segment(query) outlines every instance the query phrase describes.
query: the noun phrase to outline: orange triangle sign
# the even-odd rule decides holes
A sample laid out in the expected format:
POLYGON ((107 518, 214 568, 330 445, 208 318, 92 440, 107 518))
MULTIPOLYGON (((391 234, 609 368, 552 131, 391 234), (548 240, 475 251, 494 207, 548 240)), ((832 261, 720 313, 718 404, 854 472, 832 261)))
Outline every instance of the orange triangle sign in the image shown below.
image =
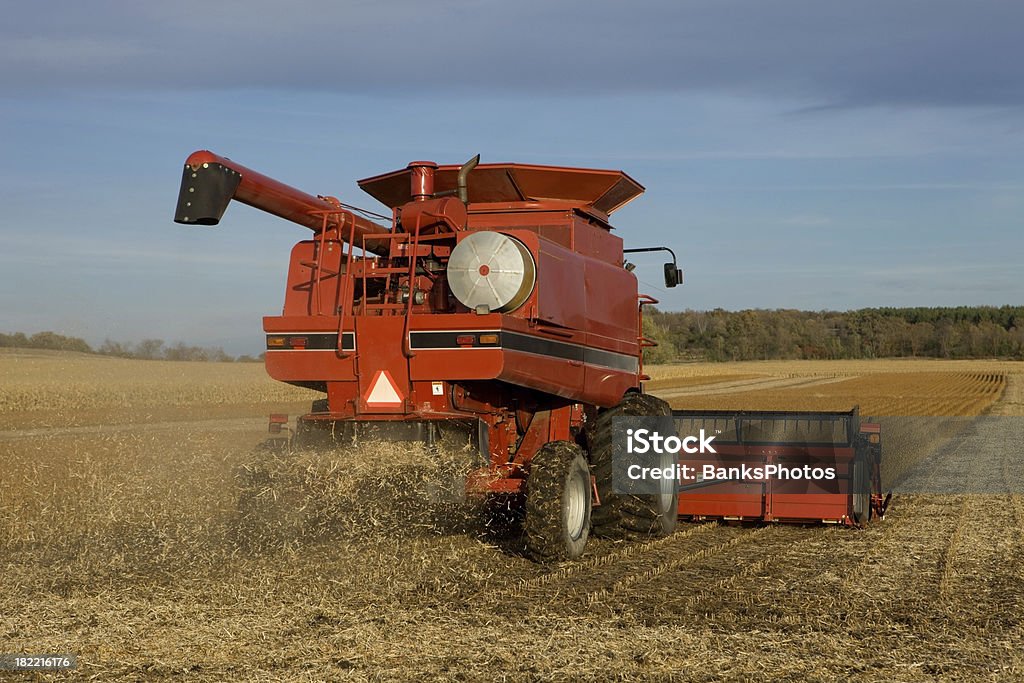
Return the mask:
POLYGON ((378 370, 371 383, 371 388, 366 397, 366 404, 369 406, 393 406, 400 405, 403 400, 402 396, 389 372, 385 370, 378 370))

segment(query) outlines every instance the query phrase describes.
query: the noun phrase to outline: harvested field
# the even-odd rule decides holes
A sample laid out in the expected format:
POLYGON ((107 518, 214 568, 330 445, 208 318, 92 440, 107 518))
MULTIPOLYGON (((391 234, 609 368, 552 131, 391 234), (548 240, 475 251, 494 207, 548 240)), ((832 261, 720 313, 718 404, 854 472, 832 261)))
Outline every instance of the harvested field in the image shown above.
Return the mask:
POLYGON ((776 379, 762 378, 709 384, 694 389, 685 383, 679 390, 666 385, 653 391, 671 402, 674 408, 688 409, 767 410, 846 410, 859 405, 862 415, 895 416, 970 416, 980 414, 1002 395, 1006 381, 1006 374, 997 372, 951 372, 922 371, 897 373, 875 372, 853 375, 830 375, 790 376, 776 379))
POLYGON ((270 410, 299 411, 319 394, 275 382, 268 377, 261 363, 210 363, 197 367, 195 363, 162 361, 140 364, 135 360, 71 353, 0 348, 0 429, 35 427, 62 427, 97 424, 150 422, 160 420, 179 420, 195 418, 264 416, 270 410))
MULTIPOLYGON (((313 496, 301 528, 282 518, 281 542, 251 543, 238 516, 238 475, 263 437, 263 414, 303 409, 310 393, 270 383, 259 366, 122 361, 64 354, 0 354, 0 561, 0 652, 78 654, 77 678, 103 680, 562 680, 1021 680, 1024 674, 1024 497, 1007 493, 898 495, 886 520, 865 530, 685 525, 672 537, 641 543, 593 542, 580 562, 541 566, 522 557, 518 539, 485 537, 452 524, 432 506, 407 495, 420 490, 423 454, 388 446, 287 464, 313 496)), ((920 419, 968 415, 1024 415, 1024 364, 996 362, 867 361, 743 363, 651 369, 653 391, 669 395, 677 408, 836 409, 860 403, 863 414, 892 416, 884 437, 889 480, 926 476, 938 488, 949 469, 921 469, 948 437, 920 419)), ((1011 430, 981 441, 964 475, 1019 486, 1024 465, 1021 445, 1011 430)))

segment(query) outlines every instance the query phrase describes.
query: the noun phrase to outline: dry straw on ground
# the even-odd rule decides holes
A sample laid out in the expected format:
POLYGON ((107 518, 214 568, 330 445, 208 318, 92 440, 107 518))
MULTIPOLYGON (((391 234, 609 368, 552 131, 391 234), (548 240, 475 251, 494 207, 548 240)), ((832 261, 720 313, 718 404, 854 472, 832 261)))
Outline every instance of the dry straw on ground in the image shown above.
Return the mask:
MULTIPOLYGON (((0 649, 26 653, 73 652, 80 656, 77 678, 102 680, 1019 680, 1024 677, 1024 501, 1018 495, 898 497, 887 520, 864 531, 810 527, 685 526, 676 536, 647 543, 594 542, 579 563, 542 567, 518 555, 514 547, 470 531, 439 530, 431 498, 442 499, 434 482, 448 469, 417 450, 386 446, 276 460, 254 450, 263 438, 257 417, 281 405, 302 402, 303 392, 270 388, 254 367, 73 360, 66 389, 52 363, 19 369, 16 381, 0 383, 7 431, 0 432, 0 649), (250 494, 285 495, 291 487, 307 510, 264 547, 246 541, 238 498, 250 494), (33 383, 50 397, 40 403, 47 421, 57 415, 46 406, 94 405, 86 423, 91 431, 61 432, 18 403, 33 383), (227 417, 253 416, 252 426, 227 419, 214 406, 221 399, 231 404, 227 417), (124 396, 145 396, 146 411, 128 407, 124 396), (199 408, 159 407, 196 400, 199 408), (110 375, 86 391, 89 376, 110 375)), ((872 412, 893 405, 946 414, 960 406, 969 412, 1021 412, 1019 364, 835 363, 726 364, 687 369, 697 379, 659 386, 668 392, 738 381, 735 392, 679 397, 687 405, 776 408, 807 400, 807 408, 838 409, 854 398, 872 412), (740 384, 761 379, 843 379, 803 390, 740 384)), ((911 466, 928 455, 935 434, 886 427, 886 454, 911 466)), ((1001 474, 1007 481, 1024 476, 1019 448, 996 449, 1001 474)), ((678 370, 651 370, 663 380, 678 370)))

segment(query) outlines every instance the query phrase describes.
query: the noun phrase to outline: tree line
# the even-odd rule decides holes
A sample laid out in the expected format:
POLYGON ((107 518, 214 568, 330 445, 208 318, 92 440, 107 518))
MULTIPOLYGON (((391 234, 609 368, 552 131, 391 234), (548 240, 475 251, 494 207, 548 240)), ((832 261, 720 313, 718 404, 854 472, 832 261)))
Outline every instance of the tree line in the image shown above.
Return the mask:
MULTIPOLYGON (((649 307, 644 309, 644 334, 659 345, 645 350, 645 360, 652 363, 694 360, 717 361, 775 359, 852 359, 906 357, 961 359, 978 358, 1024 359, 1024 306, 967 307, 870 308, 843 312, 756 309, 737 311, 726 310, 665 312, 649 307)), ((262 356, 231 356, 219 347, 201 347, 178 342, 168 346, 160 339, 147 339, 134 343, 107 341, 94 350, 85 340, 48 331, 29 335, 22 333, 0 334, 0 346, 73 351, 128 358, 185 361, 242 362, 262 360, 262 356)))
POLYGON ((644 334, 660 344, 648 350, 645 358, 650 362, 697 360, 721 361, 768 359, 852 359, 906 357, 959 359, 980 358, 1024 359, 1024 306, 962 307, 872 308, 849 311, 750 310, 730 311, 725 310, 666 312, 645 308, 644 334))
POLYGON ((45 331, 30 335, 19 332, 10 334, 0 333, 0 348, 4 347, 69 351, 134 359, 153 360, 220 362, 250 362, 262 360, 262 354, 258 357, 243 355, 235 357, 228 354, 220 347, 205 347, 186 344, 180 341, 167 346, 164 341, 159 339, 145 339, 136 343, 112 341, 108 339, 95 349, 83 339, 59 334, 51 331, 45 331))

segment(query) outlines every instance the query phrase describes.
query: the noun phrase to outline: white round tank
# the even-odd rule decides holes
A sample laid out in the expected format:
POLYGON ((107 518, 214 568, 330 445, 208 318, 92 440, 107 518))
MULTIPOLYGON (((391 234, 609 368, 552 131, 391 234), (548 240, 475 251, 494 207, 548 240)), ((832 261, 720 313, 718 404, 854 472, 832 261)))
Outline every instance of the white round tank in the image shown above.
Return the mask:
POLYGON ((457 300, 468 308, 482 312, 510 312, 522 305, 533 290, 536 280, 536 268, 532 255, 527 247, 513 237, 496 232, 482 231, 469 234, 458 243, 451 253, 447 268, 447 277, 450 288, 457 300))

